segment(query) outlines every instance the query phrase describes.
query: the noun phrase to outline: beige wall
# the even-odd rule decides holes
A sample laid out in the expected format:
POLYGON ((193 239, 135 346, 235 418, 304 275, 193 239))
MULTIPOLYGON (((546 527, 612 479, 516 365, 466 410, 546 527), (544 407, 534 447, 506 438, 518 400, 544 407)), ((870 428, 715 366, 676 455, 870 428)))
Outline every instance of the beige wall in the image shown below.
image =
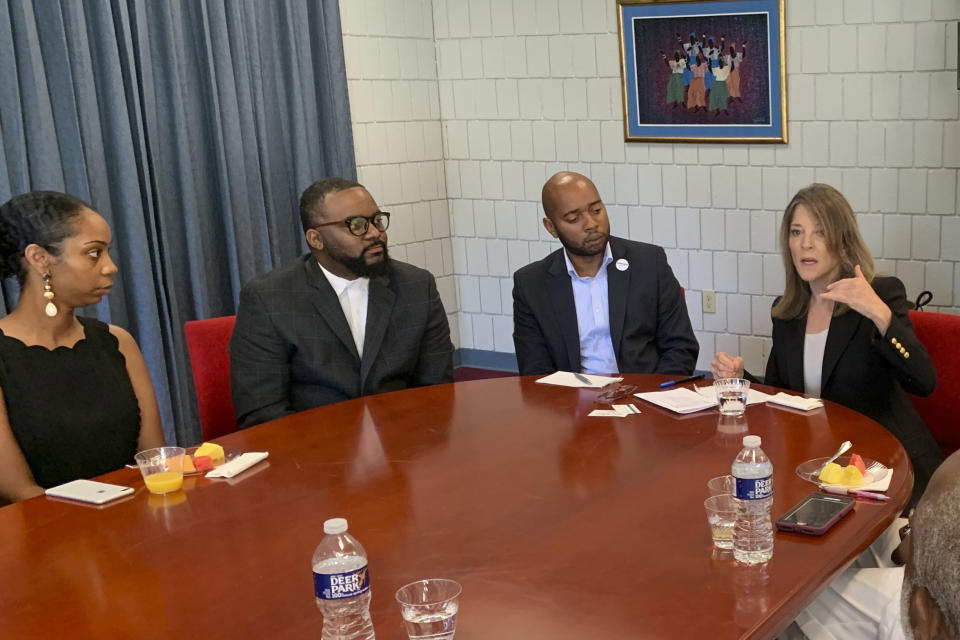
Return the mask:
POLYGON ((750 369, 762 370, 769 345, 771 300, 782 291, 783 276, 775 236, 783 207, 797 188, 813 181, 829 182, 845 193, 857 212, 862 232, 882 271, 900 276, 912 298, 924 288, 934 292, 936 309, 960 314, 960 219, 958 215, 960 151, 956 70, 958 0, 792 0, 786 6, 790 145, 683 145, 623 143, 615 1, 604 0, 340 0, 360 175, 382 203, 408 218, 390 230, 395 255, 431 269, 440 279, 458 346, 490 352, 512 353, 511 272, 559 246, 540 226, 539 193, 544 179, 557 170, 573 169, 593 177, 606 201, 615 234, 662 245, 687 294, 688 309, 701 344, 701 370, 716 349, 743 354, 750 369), (701 291, 717 290, 718 313, 702 312, 701 291))

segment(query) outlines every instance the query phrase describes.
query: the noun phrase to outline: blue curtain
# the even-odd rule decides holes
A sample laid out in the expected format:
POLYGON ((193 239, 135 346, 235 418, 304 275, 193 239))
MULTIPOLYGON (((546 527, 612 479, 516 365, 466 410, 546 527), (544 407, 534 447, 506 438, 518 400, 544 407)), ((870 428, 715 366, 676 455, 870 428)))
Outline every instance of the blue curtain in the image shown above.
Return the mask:
MULTIPOLYGON (((151 372, 168 441, 192 444, 201 438, 182 326, 188 320, 235 313, 240 287, 250 279, 298 255, 304 248, 298 215, 299 192, 323 175, 356 176, 345 73, 338 0, 97 0, 7 0, 0 9, 0 202, 25 191, 48 189, 64 191, 89 201, 111 224, 114 240, 113 256, 120 269, 110 298, 85 312, 129 329, 137 338, 151 372)), ((3 283, 3 303, 7 312, 17 303, 16 283, 3 283)))

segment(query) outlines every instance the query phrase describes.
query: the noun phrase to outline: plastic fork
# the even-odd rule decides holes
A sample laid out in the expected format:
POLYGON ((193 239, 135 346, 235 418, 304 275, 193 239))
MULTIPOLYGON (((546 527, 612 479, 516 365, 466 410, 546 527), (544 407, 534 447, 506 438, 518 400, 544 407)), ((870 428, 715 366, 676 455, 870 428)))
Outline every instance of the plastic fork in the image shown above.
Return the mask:
POLYGON ((870 465, 866 467, 866 472, 872 476, 872 482, 876 482, 884 478, 890 470, 887 466, 877 461, 873 461, 870 465))
POLYGON ((870 465, 866 467, 866 472, 871 473, 879 471, 886 471, 887 467, 883 464, 877 461, 873 461, 870 465))

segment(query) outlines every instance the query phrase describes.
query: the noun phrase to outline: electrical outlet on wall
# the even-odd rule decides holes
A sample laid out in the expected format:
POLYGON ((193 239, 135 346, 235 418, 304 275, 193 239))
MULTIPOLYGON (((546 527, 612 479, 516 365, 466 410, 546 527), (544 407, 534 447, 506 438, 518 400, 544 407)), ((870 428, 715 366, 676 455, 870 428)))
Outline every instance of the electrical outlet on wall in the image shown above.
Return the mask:
POLYGON ((702 292, 702 308, 704 313, 716 313, 716 292, 712 290, 706 290, 702 292))

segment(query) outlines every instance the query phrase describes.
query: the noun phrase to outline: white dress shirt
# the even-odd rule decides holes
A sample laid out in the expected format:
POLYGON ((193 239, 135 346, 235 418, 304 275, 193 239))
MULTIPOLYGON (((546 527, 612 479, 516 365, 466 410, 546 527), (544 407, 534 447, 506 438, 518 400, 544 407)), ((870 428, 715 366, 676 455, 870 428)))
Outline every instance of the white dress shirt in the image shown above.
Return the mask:
POLYGON ((336 293, 345 317, 350 328, 358 353, 362 359, 368 303, 369 289, 369 278, 359 277, 353 280, 348 280, 332 273, 320 265, 321 270, 336 293))

